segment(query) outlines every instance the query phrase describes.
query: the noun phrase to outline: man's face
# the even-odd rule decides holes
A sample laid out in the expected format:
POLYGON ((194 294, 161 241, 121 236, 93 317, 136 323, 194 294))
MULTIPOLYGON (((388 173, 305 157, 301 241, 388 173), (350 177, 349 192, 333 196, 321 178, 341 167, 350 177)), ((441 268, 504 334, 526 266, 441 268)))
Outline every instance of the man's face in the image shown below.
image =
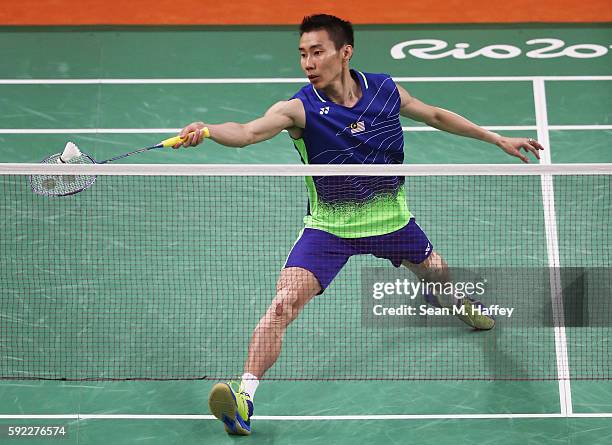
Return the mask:
POLYGON ((324 88, 332 81, 340 76, 344 59, 350 46, 346 45, 339 50, 335 48, 334 42, 329 37, 327 31, 323 30, 315 30, 315 31, 304 33, 300 38, 299 47, 301 67, 304 72, 313 86, 320 89, 324 88))

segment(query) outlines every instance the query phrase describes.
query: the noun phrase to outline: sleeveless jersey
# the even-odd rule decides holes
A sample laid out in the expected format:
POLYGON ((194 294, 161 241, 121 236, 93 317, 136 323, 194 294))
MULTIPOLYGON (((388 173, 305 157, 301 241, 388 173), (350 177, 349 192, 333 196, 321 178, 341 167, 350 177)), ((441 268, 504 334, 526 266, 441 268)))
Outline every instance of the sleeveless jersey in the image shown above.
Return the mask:
MULTIPOLYGON (((292 98, 300 99, 305 109, 306 124, 301 138, 292 140, 304 164, 403 164, 403 134, 399 118, 400 95, 390 75, 365 73, 351 70, 351 74, 361 85, 362 96, 354 107, 350 108, 334 103, 321 91, 309 84, 300 89, 292 98)), ((343 238, 355 238, 387 234, 406 226, 411 217, 406 201, 403 177, 391 176, 326 176, 322 177, 305 177, 309 198, 307 214, 304 221, 306 227, 323 230, 343 238)))

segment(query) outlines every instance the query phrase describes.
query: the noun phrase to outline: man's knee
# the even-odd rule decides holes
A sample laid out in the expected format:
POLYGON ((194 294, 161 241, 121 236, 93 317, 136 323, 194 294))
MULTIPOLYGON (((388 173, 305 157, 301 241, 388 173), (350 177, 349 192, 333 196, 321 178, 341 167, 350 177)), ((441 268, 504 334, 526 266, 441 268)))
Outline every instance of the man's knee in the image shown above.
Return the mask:
POLYGON ((277 292, 265 315, 260 322, 258 328, 264 327, 286 328, 298 315, 307 302, 320 292, 320 286, 318 281, 311 272, 300 268, 287 268, 282 271, 277 284, 277 292))
POLYGON ((257 325, 256 330, 273 331, 278 336, 282 336, 284 331, 297 316, 300 310, 298 294, 296 292, 286 289, 281 289, 276 295, 269 306, 266 312, 257 325))
POLYGON ((295 290, 287 289, 281 289, 274 298, 270 306, 269 311, 273 317, 275 319, 283 324, 287 324, 295 318, 300 309, 299 304, 299 295, 295 290))

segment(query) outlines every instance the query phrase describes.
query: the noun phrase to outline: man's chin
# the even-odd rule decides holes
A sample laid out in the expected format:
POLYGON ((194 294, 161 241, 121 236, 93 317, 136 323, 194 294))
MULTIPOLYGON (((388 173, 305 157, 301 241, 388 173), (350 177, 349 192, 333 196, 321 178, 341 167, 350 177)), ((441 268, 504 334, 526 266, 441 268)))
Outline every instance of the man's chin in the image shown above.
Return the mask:
POLYGON ((315 77, 317 78, 309 79, 308 79, 311 84, 316 87, 320 87, 321 85, 321 81, 320 77, 315 77))

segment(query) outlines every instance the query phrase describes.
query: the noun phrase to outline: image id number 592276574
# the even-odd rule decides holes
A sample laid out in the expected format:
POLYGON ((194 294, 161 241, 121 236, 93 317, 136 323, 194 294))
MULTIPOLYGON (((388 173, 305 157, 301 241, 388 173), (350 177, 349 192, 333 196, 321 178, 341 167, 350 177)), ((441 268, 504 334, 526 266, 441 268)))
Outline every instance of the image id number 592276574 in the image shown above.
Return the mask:
POLYGON ((68 435, 68 429, 66 425, 0 425, 0 438, 9 439, 23 439, 27 438, 32 439, 32 438, 43 439, 43 438, 56 439, 66 438, 68 435))

